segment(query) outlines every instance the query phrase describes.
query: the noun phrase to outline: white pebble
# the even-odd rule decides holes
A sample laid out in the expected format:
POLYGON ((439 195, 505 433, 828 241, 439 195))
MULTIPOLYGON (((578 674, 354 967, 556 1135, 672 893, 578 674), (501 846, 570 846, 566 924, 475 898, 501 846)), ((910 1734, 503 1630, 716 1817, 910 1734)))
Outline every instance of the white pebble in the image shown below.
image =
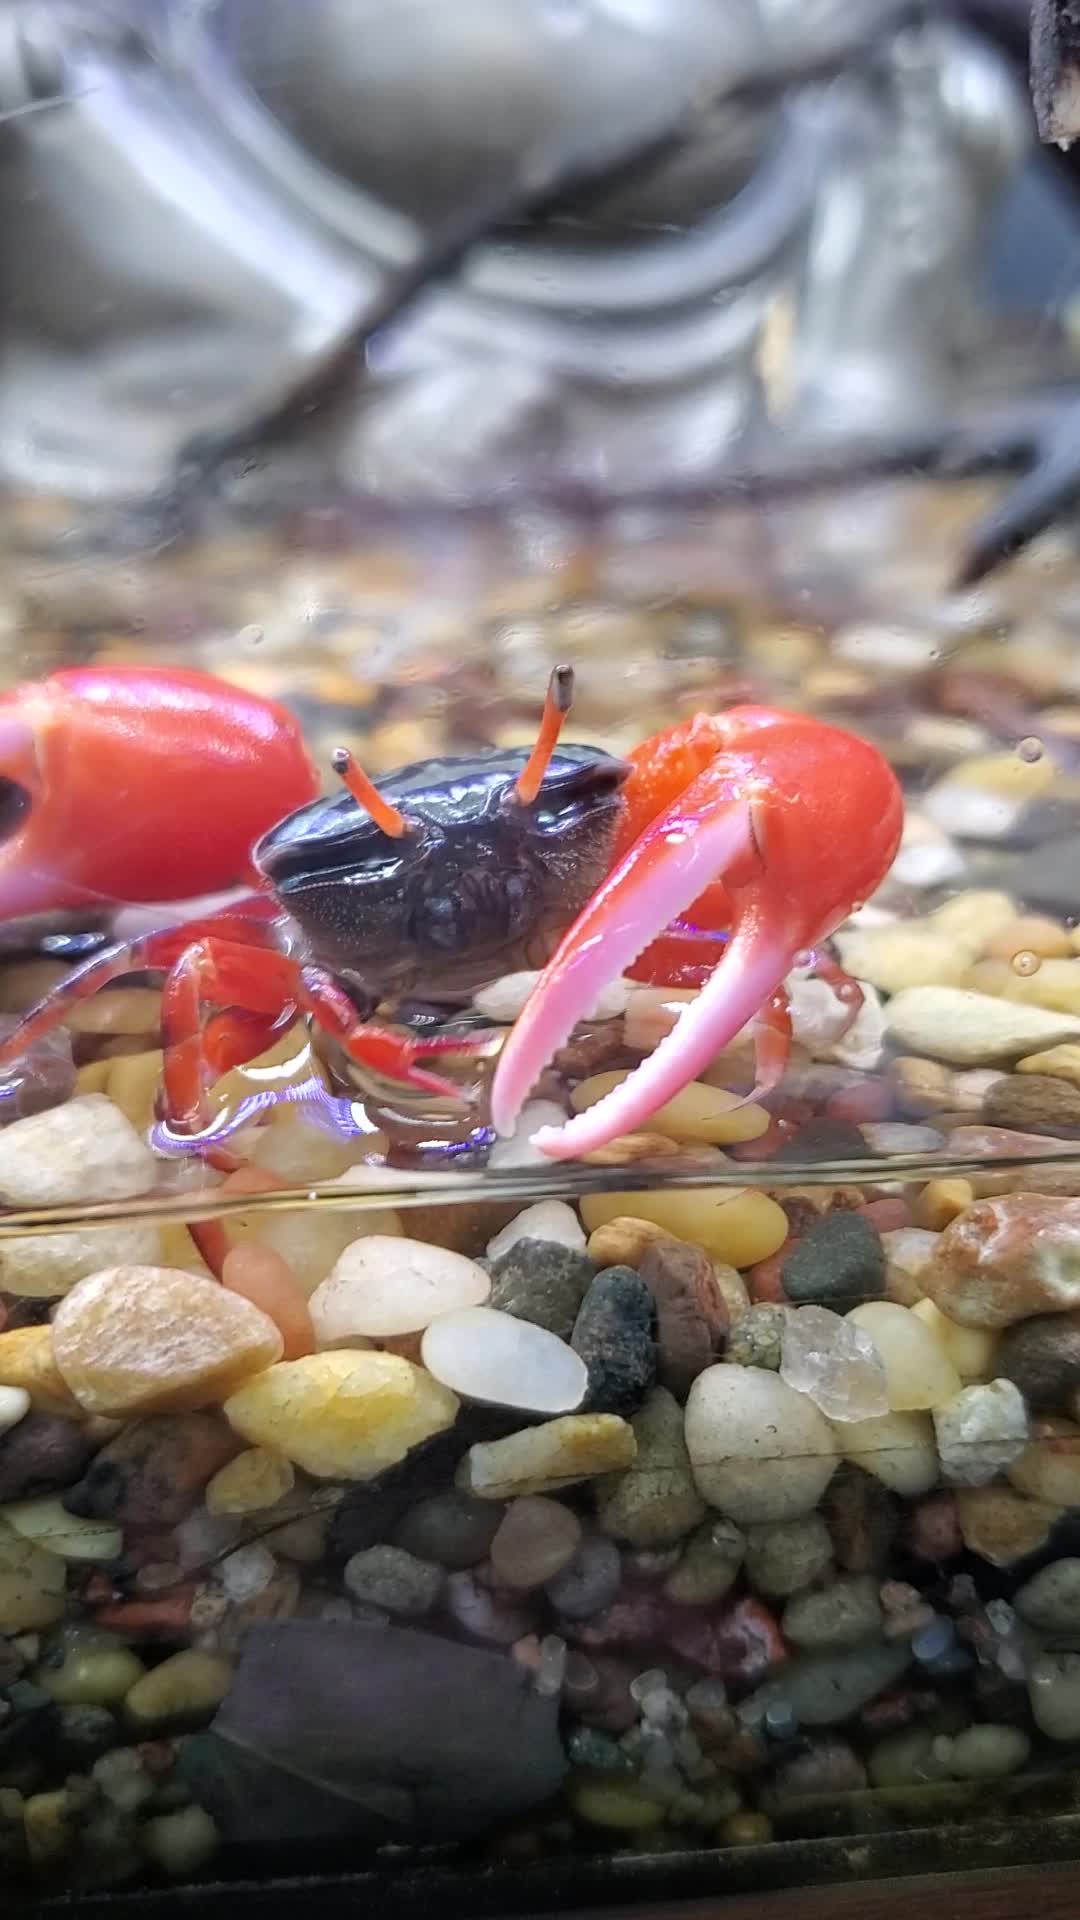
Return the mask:
POLYGON ((29 1395, 24 1388, 5 1386, 0 1386, 0 1434, 9 1430, 20 1422, 29 1410, 31 1403, 29 1395))
POLYGON ((861 1130, 871 1151, 882 1155, 908 1155, 931 1154, 938 1152, 944 1146, 944 1136, 933 1127, 899 1122, 862 1123, 861 1130))
POLYGON ((886 669, 891 673, 922 672, 929 668, 939 655, 941 643, 936 635, 906 627, 866 622, 840 629, 834 636, 831 651, 834 656, 872 669, 886 669))
POLYGON ((422 1361, 431 1375, 462 1398, 524 1411, 555 1414, 576 1412, 585 1397, 589 1378, 584 1362, 566 1343, 548 1330, 501 1311, 482 1306, 439 1316, 424 1333, 421 1349, 422 1361))
POLYGON ((967 1067, 995 1065, 1080 1037, 1080 1019, 1041 1008, 957 987, 907 987, 892 995, 886 1010, 886 1026, 892 1041, 906 1052, 967 1067))
POLYGON ((133 1223, 94 1230, 21 1236, 0 1243, 0 1285, 7 1291, 24 1297, 49 1298, 65 1294, 80 1280, 109 1267, 133 1265, 156 1265, 160 1263, 160 1232, 152 1223, 133 1223))
POLYGON ((709 1367, 694 1380, 686 1406, 685 1432, 693 1473, 702 1497, 738 1523, 778 1521, 801 1517, 815 1509, 836 1467, 838 1454, 837 1441, 828 1422, 809 1398, 792 1390, 773 1371, 722 1364, 709 1367))
POLYGON ((277 1571, 275 1557, 269 1549, 257 1543, 238 1548, 220 1563, 220 1573, 223 1586, 230 1599, 241 1603, 255 1598, 263 1592, 270 1583, 277 1571))
POLYGON ((521 1240, 532 1239, 562 1245, 574 1250, 585 1250, 587 1237, 574 1209, 564 1201, 548 1200, 539 1202, 525 1209, 492 1238, 486 1249, 487 1258, 495 1260, 521 1240))
POLYGON ((90 1094, 18 1121, 0 1132, 0 1196, 10 1206, 32 1207, 127 1199, 149 1192, 158 1180, 158 1162, 120 1108, 102 1094, 90 1094))
POLYGON ((511 1135, 497 1141, 490 1151, 488 1165, 493 1168, 537 1165, 550 1166, 549 1158, 532 1144, 532 1136, 543 1127, 561 1127, 568 1118, 566 1110, 552 1101, 543 1100, 529 1103, 522 1109, 511 1135))
POLYGON ((1012 1382, 1001 1377, 988 1383, 968 1386, 952 1400, 934 1410, 933 1417, 942 1475, 949 1484, 964 1486, 984 1486, 1011 1465, 1025 1449, 1030 1434, 1024 1397, 1012 1382))
POLYGON ((850 1017, 851 1008, 840 1000, 827 981, 795 973, 788 976, 785 985, 791 1015, 793 1042, 805 1048, 813 1057, 820 1057, 830 1052, 841 1040, 850 1017))
POLYGON ((906 887, 925 889, 961 879, 966 871, 966 863, 960 851, 948 837, 943 834, 938 839, 902 845, 890 871, 889 878, 906 887))
POLYGON ((448 1249, 403 1237, 370 1235, 357 1240, 340 1255, 331 1272, 310 1297, 310 1309, 319 1348, 350 1344, 358 1337, 380 1339, 421 1331, 440 1315, 483 1304, 490 1292, 490 1277, 478 1263, 448 1249))
MULTIPOLYGON (((473 1007, 488 1019, 499 1024, 511 1024, 518 1018, 540 976, 539 971, 523 971, 504 976, 479 990, 473 997, 473 1007)), ((584 1018, 601 1020, 618 1018, 624 1014, 633 983, 619 977, 603 989, 595 1003, 584 1018)))
POLYGON ((996 840, 1010 833, 1027 804, 1027 796, 1007 796, 946 779, 927 792, 923 800, 924 810, 935 823, 961 839, 996 840))
POLYGON ((840 1065, 863 1072, 874 1071, 880 1064, 884 1050, 885 1024, 884 1010, 878 990, 868 983, 861 983, 863 1000, 849 1029, 828 1051, 828 1057, 840 1065))

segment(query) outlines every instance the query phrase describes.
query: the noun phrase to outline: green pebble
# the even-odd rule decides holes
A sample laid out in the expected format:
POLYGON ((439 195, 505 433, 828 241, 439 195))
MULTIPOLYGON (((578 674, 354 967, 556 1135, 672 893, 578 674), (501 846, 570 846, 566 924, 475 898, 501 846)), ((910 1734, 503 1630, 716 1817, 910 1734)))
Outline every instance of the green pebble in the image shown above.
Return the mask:
POLYGON ((593 1826, 625 1833, 643 1832, 661 1825, 667 1816, 667 1809, 662 1803, 632 1786, 605 1782, 585 1778, 574 1781, 569 1788, 569 1802, 580 1819, 593 1826))

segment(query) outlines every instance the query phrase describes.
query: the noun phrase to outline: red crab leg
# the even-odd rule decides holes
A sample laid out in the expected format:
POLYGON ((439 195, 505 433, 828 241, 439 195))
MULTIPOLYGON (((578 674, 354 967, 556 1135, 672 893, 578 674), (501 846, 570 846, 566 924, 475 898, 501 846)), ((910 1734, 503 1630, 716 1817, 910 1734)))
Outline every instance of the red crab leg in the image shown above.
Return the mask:
MULTIPOLYGON (((491 1093, 495 1129, 506 1134, 540 1072, 610 979, 622 971, 719 876, 730 901, 732 935, 726 952, 706 985, 653 1054, 610 1094, 560 1129, 542 1129, 535 1143, 557 1159, 594 1151, 618 1135, 639 1128, 754 1017, 780 986, 798 951, 825 937, 881 882, 899 843, 903 807, 896 778, 876 748, 819 722, 760 709, 735 709, 707 725, 713 746, 712 760, 645 827, 562 941, 504 1046, 491 1093)), ((676 729, 676 773, 685 771, 688 728, 676 729)), ((663 735, 657 740, 653 788, 662 788, 663 735)))

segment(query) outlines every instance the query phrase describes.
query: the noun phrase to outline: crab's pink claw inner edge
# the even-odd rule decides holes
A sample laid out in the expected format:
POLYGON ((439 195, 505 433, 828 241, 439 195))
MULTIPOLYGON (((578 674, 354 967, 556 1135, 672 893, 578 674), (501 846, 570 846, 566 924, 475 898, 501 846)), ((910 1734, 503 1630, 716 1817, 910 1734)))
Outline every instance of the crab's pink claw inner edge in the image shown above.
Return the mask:
MULTIPOLYGON (((756 850, 751 801, 745 794, 703 814, 672 809, 639 837, 568 932, 526 1004, 501 1054, 492 1089, 492 1122, 498 1134, 510 1134, 531 1088, 578 1021, 589 1016, 602 989, 629 967, 641 951, 714 880, 738 862, 755 863, 756 850)), ((735 897, 736 921, 727 950, 715 973, 672 1032, 620 1087, 562 1128, 540 1130, 534 1144, 554 1159, 597 1150, 619 1134, 635 1129, 694 1075, 753 1017, 786 975, 792 949, 787 930, 761 903, 758 886, 747 886, 735 897)))

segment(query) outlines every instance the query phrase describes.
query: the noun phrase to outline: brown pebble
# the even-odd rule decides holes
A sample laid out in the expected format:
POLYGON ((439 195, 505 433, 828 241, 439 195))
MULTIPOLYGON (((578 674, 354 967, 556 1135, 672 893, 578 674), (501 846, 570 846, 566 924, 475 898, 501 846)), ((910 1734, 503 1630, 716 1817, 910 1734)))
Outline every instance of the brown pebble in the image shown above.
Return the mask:
POLYGON ((199 1413, 142 1419, 127 1426, 97 1454, 81 1480, 65 1496, 64 1503, 72 1513, 103 1519, 115 1519, 127 1526, 172 1527, 189 1514, 211 1477, 240 1451, 243 1444, 218 1414, 199 1413))
POLYGON ((1028 1132, 1067 1133, 1080 1128, 1080 1089, 1067 1080, 1032 1073, 1003 1075, 991 1087, 983 1100, 983 1116, 988 1124, 1028 1132))
POLYGON ((90 1424, 32 1410, 16 1426, 5 1433, 0 1444, 0 1504, 50 1494, 71 1486, 76 1481, 94 1450, 95 1444, 90 1424))
POLYGON ((702 1248, 668 1238, 654 1242, 641 1259, 639 1271, 657 1302, 657 1378, 676 1398, 684 1401, 696 1377, 710 1364, 728 1328, 727 1310, 716 1283, 712 1262, 702 1248))
POLYGON ((594 1729, 616 1735, 626 1732, 637 1723, 639 1709, 630 1691, 631 1684, 641 1670, 641 1662, 624 1659, 598 1651, 590 1651, 588 1657, 596 1675, 596 1684, 587 1698, 580 1701, 576 1709, 578 1716, 584 1724, 594 1729))
POLYGON ((1035 1316, 1008 1329, 1002 1337, 994 1361, 995 1374, 1014 1382, 1033 1411, 1063 1412, 1080 1382, 1080 1311, 1068 1313, 1035 1316))
POLYGON ((885 1566, 900 1525, 899 1503, 877 1478, 851 1463, 843 1463, 833 1477, 822 1500, 823 1512, 837 1562, 844 1571, 855 1574, 875 1572, 885 1566))
POLYGON ((1029 1499, 1006 1486, 991 1485, 983 1488, 958 1488, 955 1493, 957 1515, 964 1547, 998 1567, 1008 1567, 1045 1547, 1060 1516, 1060 1509, 1037 1500, 1029 1499))
POLYGON ((524 1496, 511 1501, 494 1537, 490 1555, 492 1567, 499 1581, 511 1588, 530 1590, 556 1577, 572 1559, 581 1539, 581 1523, 568 1506, 544 1496, 524 1496))
POLYGON ((911 1512, 909 1520, 909 1532, 911 1551, 920 1559, 935 1562, 946 1561, 959 1553, 963 1545, 957 1514, 955 1498, 951 1492, 943 1491, 931 1495, 919 1502, 911 1512))
POLYGON ((921 1120, 949 1110, 953 1104, 953 1077, 949 1069, 940 1063, 915 1056, 899 1056, 892 1061, 889 1071, 896 1111, 905 1119, 921 1120))
POLYGON ((976 1202, 945 1229, 919 1279, 925 1294, 950 1318, 962 1325, 993 1329, 1039 1314, 1080 1308, 1080 1200, 1026 1192, 976 1202))

